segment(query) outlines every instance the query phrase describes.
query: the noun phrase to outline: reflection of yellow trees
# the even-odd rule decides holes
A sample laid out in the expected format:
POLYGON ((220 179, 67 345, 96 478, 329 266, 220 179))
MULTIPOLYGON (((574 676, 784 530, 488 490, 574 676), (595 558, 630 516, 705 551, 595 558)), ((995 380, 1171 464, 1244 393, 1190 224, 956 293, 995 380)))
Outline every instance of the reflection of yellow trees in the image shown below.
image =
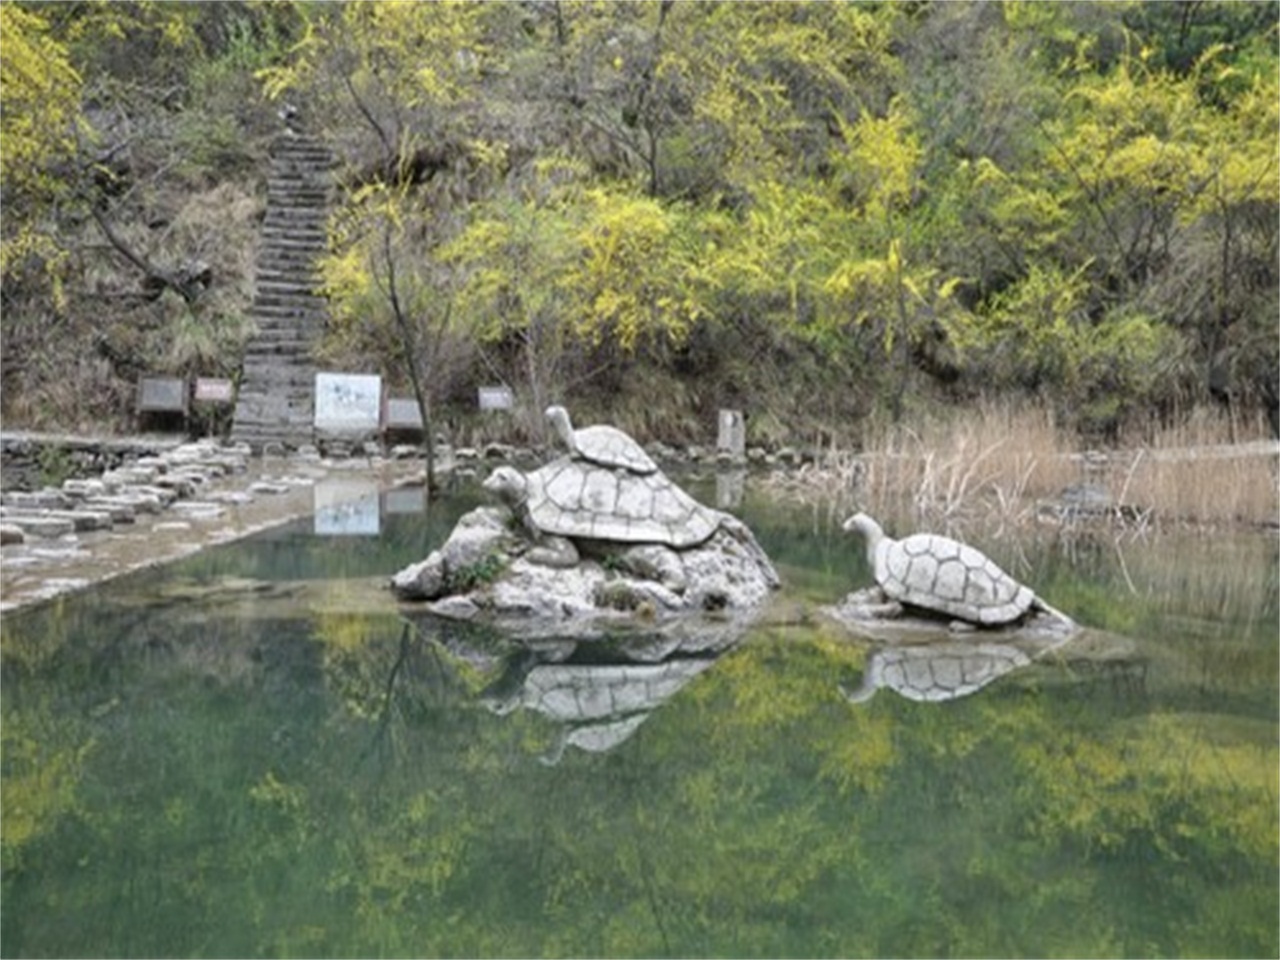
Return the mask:
POLYGON ((29 707, 21 711, 6 709, 0 731, 3 775, 0 779, 0 807, 3 811, 3 820, 0 824, 0 863, 7 872, 20 865, 23 848, 36 838, 49 832, 64 816, 77 810, 77 787, 83 775, 86 761, 95 744, 90 740, 83 740, 74 729, 71 721, 56 718, 46 702, 36 707, 29 707))
POLYGON ((796 949, 761 912, 770 906, 795 923, 807 915, 826 930, 807 947, 817 953, 1066 953, 1092 956, 1132 952, 1143 935, 1154 952, 1195 941, 1211 952, 1230 944, 1274 940, 1274 925, 1259 898, 1259 871, 1276 860, 1275 744, 1241 738, 1217 716, 1204 725, 1168 715, 1118 726, 1073 711, 1072 700, 1028 690, 986 692, 960 704, 918 705, 894 698, 856 709, 838 699, 834 686, 863 656, 857 648, 827 640, 790 644, 776 637, 741 648, 684 690, 637 735, 634 761, 650 771, 629 787, 633 800, 614 803, 552 836, 568 867, 560 874, 550 906, 568 931, 585 902, 611 911, 596 949, 609 953, 698 952, 705 941, 732 952, 796 949), (1150 934, 1107 889, 1132 871, 1158 889, 1152 899, 1192 898, 1184 920, 1161 915, 1150 934), (1205 916, 1199 897, 1212 875, 1240 893, 1227 903, 1235 928, 1205 916), (821 903, 832 886, 863 906, 838 919, 821 903), (1094 917, 1085 926, 1061 919, 1075 909, 1094 917), (967 906, 976 895, 990 902, 980 916, 967 906))
POLYGON ((1277 800, 1275 772, 1278 758, 1274 743, 1215 743, 1195 717, 1156 715, 1104 737, 1046 736, 1027 738, 1014 747, 1019 769, 1026 774, 1023 790, 1030 812, 1033 831, 1049 838, 1074 837, 1089 849, 1112 850, 1136 839, 1151 842, 1161 854, 1181 861, 1193 845, 1211 852, 1235 852, 1251 860, 1274 859, 1280 839, 1276 821, 1277 800))
POLYGON ((17 666, 28 672, 34 671, 49 662, 66 644, 76 622, 68 613, 68 597, 60 596, 36 610, 23 613, 22 623, 39 625, 20 629, 10 629, 0 628, 0 657, 6 667, 17 666))
POLYGON ((227 952, 321 955, 1101 955, 1241 952, 1274 942, 1274 872, 1277 846, 1274 726, 1185 714, 1116 720, 1104 698, 1081 698, 1064 683, 1038 685, 1034 670, 950 704, 916 704, 886 692, 866 705, 851 705, 838 690, 864 667, 862 646, 808 627, 786 626, 757 634, 694 678, 610 754, 569 751, 555 768, 535 761, 547 749, 551 722, 530 709, 499 716, 467 705, 470 680, 423 636, 403 639, 398 620, 325 615, 314 621, 330 697, 312 697, 288 747, 263 747, 262 728, 281 719, 279 702, 238 700, 232 713, 220 687, 182 687, 188 727, 173 728, 169 709, 137 715, 126 742, 107 737, 93 753, 70 721, 54 722, 44 703, 6 704, 4 734, 4 865, 76 807, 80 775, 94 785, 89 866, 67 878, 53 868, 40 880, 100 935, 105 912, 129 925, 155 912, 153 898, 112 885, 125 872, 138 892, 164 889, 162 907, 202 931, 166 944, 150 932, 135 952, 200 952, 200 935, 227 930, 227 952), (433 687, 442 666, 462 677, 454 687, 433 687), (376 751, 384 726, 395 727, 395 750, 376 751), (132 769, 147 770, 147 780, 120 785, 132 769))
POLYGON ((362 615, 337 612, 322 612, 315 618, 314 635, 322 645, 325 674, 335 692, 354 715, 366 719, 377 717, 385 702, 385 690, 392 664, 384 654, 395 656, 395 648, 384 644, 370 644, 371 638, 385 633, 385 617, 378 620, 362 615))

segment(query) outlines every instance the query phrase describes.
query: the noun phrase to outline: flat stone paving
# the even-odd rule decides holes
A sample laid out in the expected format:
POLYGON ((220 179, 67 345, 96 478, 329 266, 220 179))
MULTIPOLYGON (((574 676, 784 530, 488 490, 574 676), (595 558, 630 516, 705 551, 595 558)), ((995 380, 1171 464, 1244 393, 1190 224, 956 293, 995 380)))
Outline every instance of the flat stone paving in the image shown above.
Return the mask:
POLYGON ((0 493, 0 528, 9 531, 0 551, 0 613, 47 600, 131 572, 171 562, 210 546, 229 542, 315 512, 315 485, 333 475, 375 479, 382 488, 409 482, 422 473, 420 461, 359 458, 332 461, 315 458, 255 458, 236 448, 182 445, 153 458, 144 457, 124 469, 105 473, 101 479, 67 481, 63 488, 28 494, 0 493))

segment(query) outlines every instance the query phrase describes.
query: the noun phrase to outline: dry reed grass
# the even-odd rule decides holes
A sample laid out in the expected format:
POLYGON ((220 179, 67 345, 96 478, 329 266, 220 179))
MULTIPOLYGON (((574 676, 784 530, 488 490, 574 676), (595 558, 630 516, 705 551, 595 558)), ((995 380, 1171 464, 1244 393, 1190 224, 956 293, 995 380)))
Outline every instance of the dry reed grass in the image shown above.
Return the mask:
POLYGON ((1262 420, 1243 425, 1213 411, 1196 411, 1180 428, 1154 431, 1146 443, 1132 449, 1105 452, 1080 450, 1076 437, 1058 428, 1050 412, 1040 407, 988 404, 915 424, 883 427, 868 434, 865 453, 831 450, 816 463, 795 471, 777 471, 764 484, 775 495, 824 507, 833 517, 861 507, 912 520, 939 532, 957 532, 975 526, 1000 529, 1031 524, 1115 524, 1135 534, 1173 526, 1215 529, 1228 526, 1274 524, 1277 519, 1277 444, 1268 440, 1262 420))
POLYGON ((1154 431, 1148 443, 1127 454, 1128 462, 1117 456, 1125 470, 1123 501, 1151 509, 1153 522, 1211 528, 1275 523, 1280 505, 1277 494, 1278 445, 1269 439, 1262 419, 1241 423, 1223 412, 1200 409, 1177 426, 1154 431))

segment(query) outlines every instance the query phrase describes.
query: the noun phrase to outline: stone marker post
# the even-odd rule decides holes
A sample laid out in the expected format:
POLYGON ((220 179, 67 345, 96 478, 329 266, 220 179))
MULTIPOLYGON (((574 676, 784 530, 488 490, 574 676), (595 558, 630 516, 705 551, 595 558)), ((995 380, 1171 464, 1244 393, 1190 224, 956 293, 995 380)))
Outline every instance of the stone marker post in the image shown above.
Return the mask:
POLYGON ((719 415, 719 426, 717 444, 717 455, 737 463, 745 460, 745 418, 742 412, 737 410, 720 410, 719 415))

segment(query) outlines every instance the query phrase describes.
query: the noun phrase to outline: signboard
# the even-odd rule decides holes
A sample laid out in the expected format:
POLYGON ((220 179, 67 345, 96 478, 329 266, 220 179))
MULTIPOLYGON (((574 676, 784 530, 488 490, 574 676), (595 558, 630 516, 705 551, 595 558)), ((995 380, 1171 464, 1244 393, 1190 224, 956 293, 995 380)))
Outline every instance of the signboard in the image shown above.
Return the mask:
POLYGON ((407 430, 421 430, 423 426, 421 412, 415 399, 391 398, 387 403, 386 427, 390 429, 407 430))
POLYGON ((380 532, 379 490, 375 481, 343 477, 323 480, 313 488, 314 506, 314 531, 316 535, 329 536, 364 535, 375 536, 380 532))
POLYGON ((481 411, 510 410, 513 406, 514 401, 513 394, 510 388, 502 386, 495 387, 479 387, 478 392, 479 407, 481 411))
POLYGON ((174 378, 144 378, 139 383, 138 408, 139 412, 187 412, 187 386, 185 380, 174 378))
POLYGON ((333 433, 374 433, 379 429, 382 407, 382 388, 380 376, 321 372, 316 374, 314 424, 317 430, 333 433))
POLYGON ((222 403, 231 403, 233 398, 233 383, 229 380, 223 379, 197 378, 195 382, 194 399, 199 402, 222 403))

